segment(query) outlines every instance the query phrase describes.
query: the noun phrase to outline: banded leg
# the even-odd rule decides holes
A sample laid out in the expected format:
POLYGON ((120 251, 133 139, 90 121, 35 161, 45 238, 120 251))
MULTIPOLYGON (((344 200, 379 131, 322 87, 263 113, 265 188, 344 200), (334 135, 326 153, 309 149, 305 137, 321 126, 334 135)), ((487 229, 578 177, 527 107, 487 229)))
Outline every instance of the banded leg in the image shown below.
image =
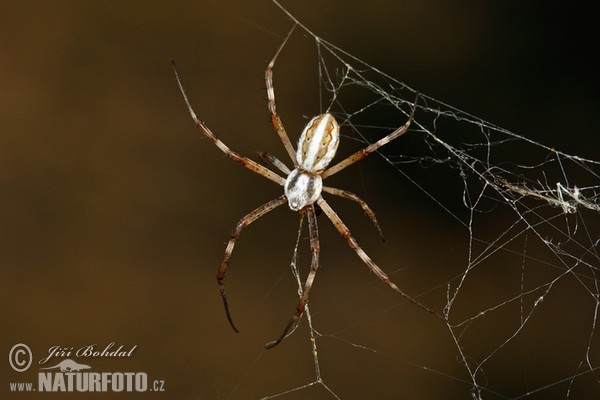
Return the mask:
POLYGON ((366 203, 361 199, 357 196, 351 192, 344 190, 334 188, 325 186, 321 189, 325 192, 344 198, 357 202, 363 210, 371 220, 375 226, 381 238, 385 241, 382 231, 379 225, 374 213, 366 203))
POLYGON ((281 342, 296 324, 303 313, 307 304, 310 292, 319 264, 319 256, 320 250, 317 221, 314 206, 312 204, 306 207, 306 212, 308 219, 311 253, 312 257, 311 264, 311 268, 304 286, 304 288, 295 312, 284 329, 282 333, 276 340, 269 343, 265 346, 269 350, 281 342))
POLYGON ((296 158, 296 153, 292 144, 286 132, 282 122, 276 111, 275 94, 273 82, 273 69, 277 58, 287 42, 297 25, 294 25, 281 45, 270 62, 265 72, 265 76, 268 99, 268 107, 272 123, 275 130, 282 141, 283 144, 295 167, 298 165, 296 158))
POLYGON ((195 124, 203 133, 207 137, 224 153, 232 159, 250 170, 259 174, 273 181, 278 184, 283 186, 285 182, 284 178, 267 168, 248 158, 242 156, 233 151, 213 134, 204 122, 198 119, 190 104, 180 79, 174 61, 173 66, 179 88, 181 93, 188 108, 188 110, 195 124))
POLYGON ((287 196, 283 195, 269 202, 264 204, 248 214, 241 219, 233 230, 225 251, 224 257, 218 270, 217 277, 217 284, 218 284, 228 320, 232 328, 237 332, 239 331, 234 324, 231 316, 225 292, 224 281, 226 271, 228 266, 228 262, 232 254, 236 241, 240 234, 242 229, 263 216, 277 207, 287 202, 287 196))
POLYGON ((417 301, 391 281, 385 272, 378 267, 372 260, 362 249, 347 227, 331 207, 326 202, 322 196, 317 201, 317 203, 333 224, 348 244, 351 247, 374 274, 390 287, 412 303, 432 314, 442 319, 444 319, 440 314, 417 301))
POLYGON ((359 151, 351 155, 323 172, 322 177, 324 179, 338 172, 364 158, 381 147, 406 133, 413 119, 419 97, 418 93, 413 104, 409 118, 406 123, 395 131, 374 143, 359 151))
POLYGON ((282 172, 287 176, 291 173, 291 170, 281 161, 278 158, 271 154, 266 152, 259 152, 259 157, 264 161, 266 161, 270 163, 282 172))

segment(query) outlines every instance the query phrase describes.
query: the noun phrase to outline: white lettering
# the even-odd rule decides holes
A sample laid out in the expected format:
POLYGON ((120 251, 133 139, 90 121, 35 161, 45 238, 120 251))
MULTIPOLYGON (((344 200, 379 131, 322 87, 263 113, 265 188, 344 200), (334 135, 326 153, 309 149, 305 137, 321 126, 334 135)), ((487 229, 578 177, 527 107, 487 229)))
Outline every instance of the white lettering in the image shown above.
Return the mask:
POLYGON ((115 392, 119 392, 123 391, 124 387, 124 377, 123 373, 115 372, 112 377, 112 391, 115 392))
POLYGON ((130 349, 128 351, 124 349, 124 345, 121 345, 117 348, 113 350, 114 345, 115 347, 115 342, 111 342, 102 350, 97 350, 97 344, 92 344, 84 346, 77 350, 76 355, 78 357, 131 357, 137 346, 136 344, 130 349))
POLYGON ((107 372, 103 372, 102 375, 102 390, 103 392, 107 392, 108 390, 108 383, 112 382, 111 381, 111 379, 112 373, 107 372))
POLYGON ((89 389, 89 381, 86 376, 86 379, 81 379, 80 376, 84 374, 77 374, 78 376, 76 380, 76 390, 80 392, 87 392, 89 389))
POLYGON ((140 392, 144 392, 148 390, 148 383, 147 374, 143 372, 104 372, 100 373, 94 372, 38 372, 38 391, 43 392, 106 392, 110 391, 115 392, 131 392, 135 391, 140 392))
POLYGON ((39 373, 38 376, 38 391, 42 392, 45 391, 52 391, 52 375, 54 375, 50 372, 46 372, 48 373, 39 373))
POLYGON ((64 376, 61 372, 60 374, 56 374, 55 377, 53 384, 52 389, 53 392, 62 391, 66 391, 66 388, 64 380, 64 376))
POLYGON ((136 386, 135 384, 136 390, 136 391, 141 392, 145 392, 147 389, 147 375, 144 373, 139 373, 135 374, 136 379, 135 380, 136 386))
POLYGON ((101 377, 99 373, 92 372, 94 373, 86 373, 89 377, 89 391, 94 391, 98 392, 101 391, 100 380, 101 377))
POLYGON ((69 348, 58 346, 53 346, 48 349, 49 355, 39 361, 39 365, 44 364, 50 359, 53 357, 69 357, 71 356, 71 352, 74 348, 69 348))

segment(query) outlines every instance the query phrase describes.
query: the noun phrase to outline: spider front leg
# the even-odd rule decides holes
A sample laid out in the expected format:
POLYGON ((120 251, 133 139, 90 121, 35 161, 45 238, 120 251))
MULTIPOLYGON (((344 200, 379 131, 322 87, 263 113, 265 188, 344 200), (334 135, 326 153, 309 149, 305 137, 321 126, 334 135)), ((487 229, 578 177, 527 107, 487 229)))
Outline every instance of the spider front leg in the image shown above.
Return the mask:
POLYGON ((204 122, 198 119, 197 116, 192 108, 181 81, 174 61, 172 61, 173 68, 180 91, 188 108, 188 111, 195 124, 203 133, 209 139, 224 153, 232 159, 252 171, 259 174, 276 183, 282 186, 285 182, 285 179, 271 170, 248 158, 240 155, 230 149, 227 145, 217 138, 204 122))
POLYGON ((287 176, 291 173, 291 170, 281 161, 278 158, 271 154, 266 152, 259 152, 258 154, 261 159, 265 162, 269 162, 270 163, 277 168, 287 176))
POLYGON ((225 253, 217 274, 217 284, 218 284, 225 309, 227 318, 231 326, 235 332, 239 332, 232 319, 229 308, 226 296, 224 284, 224 280, 229 260, 232 254, 236 241, 240 234, 242 229, 263 216, 277 207, 287 202, 287 196, 283 195, 269 202, 264 204, 242 218, 237 224, 231 234, 231 236, 226 248, 225 253))
POLYGON ((265 346, 269 350, 281 342, 298 322, 304 311, 309 297, 310 292, 319 264, 319 258, 320 248, 317 221, 314 207, 314 203, 305 207, 305 211, 308 217, 311 253, 312 257, 311 262, 311 268, 304 286, 304 288, 295 312, 281 334, 276 340, 269 343, 265 346))
POLYGON ((361 150, 351 155, 345 159, 330 167, 323 172, 322 177, 324 179, 340 171, 364 158, 381 147, 389 143, 407 132, 410 125, 413 120, 420 94, 417 94, 413 103, 409 118, 405 124, 390 134, 361 150))
POLYGON ((270 62, 265 72, 265 76, 268 99, 268 107, 272 123, 275 130, 282 141, 283 144, 295 167, 297 166, 296 153, 292 144, 286 132, 282 122, 276 110, 275 95, 273 80, 273 69, 277 58, 287 42, 297 25, 294 25, 281 45, 270 62))

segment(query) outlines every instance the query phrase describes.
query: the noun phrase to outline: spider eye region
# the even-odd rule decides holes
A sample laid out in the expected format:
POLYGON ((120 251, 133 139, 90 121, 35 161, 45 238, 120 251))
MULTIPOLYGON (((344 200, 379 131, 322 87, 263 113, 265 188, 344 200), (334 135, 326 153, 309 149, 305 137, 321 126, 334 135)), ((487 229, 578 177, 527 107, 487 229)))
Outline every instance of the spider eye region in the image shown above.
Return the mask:
POLYGON ((307 124, 302 133, 299 140, 296 156, 299 168, 312 173, 321 173, 332 160, 337 150, 339 143, 339 126, 335 118, 329 112, 315 117, 307 124))
POLYGON ((284 192, 288 200, 288 204, 291 210, 295 211, 299 211, 307 205, 315 203, 321 194, 322 188, 322 179, 320 175, 311 174, 300 169, 294 169, 287 177, 284 187, 284 192))

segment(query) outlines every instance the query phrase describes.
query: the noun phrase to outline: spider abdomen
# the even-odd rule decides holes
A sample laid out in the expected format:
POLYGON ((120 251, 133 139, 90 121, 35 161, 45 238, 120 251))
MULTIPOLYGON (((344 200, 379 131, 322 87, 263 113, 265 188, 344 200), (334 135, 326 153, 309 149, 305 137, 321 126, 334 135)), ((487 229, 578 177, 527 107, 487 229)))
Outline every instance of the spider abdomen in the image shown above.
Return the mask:
POLYGON ((333 115, 326 113, 314 117, 306 126, 299 139, 296 157, 299 168, 308 172, 320 174, 327 166, 331 161, 336 153, 339 142, 339 126, 333 115))

